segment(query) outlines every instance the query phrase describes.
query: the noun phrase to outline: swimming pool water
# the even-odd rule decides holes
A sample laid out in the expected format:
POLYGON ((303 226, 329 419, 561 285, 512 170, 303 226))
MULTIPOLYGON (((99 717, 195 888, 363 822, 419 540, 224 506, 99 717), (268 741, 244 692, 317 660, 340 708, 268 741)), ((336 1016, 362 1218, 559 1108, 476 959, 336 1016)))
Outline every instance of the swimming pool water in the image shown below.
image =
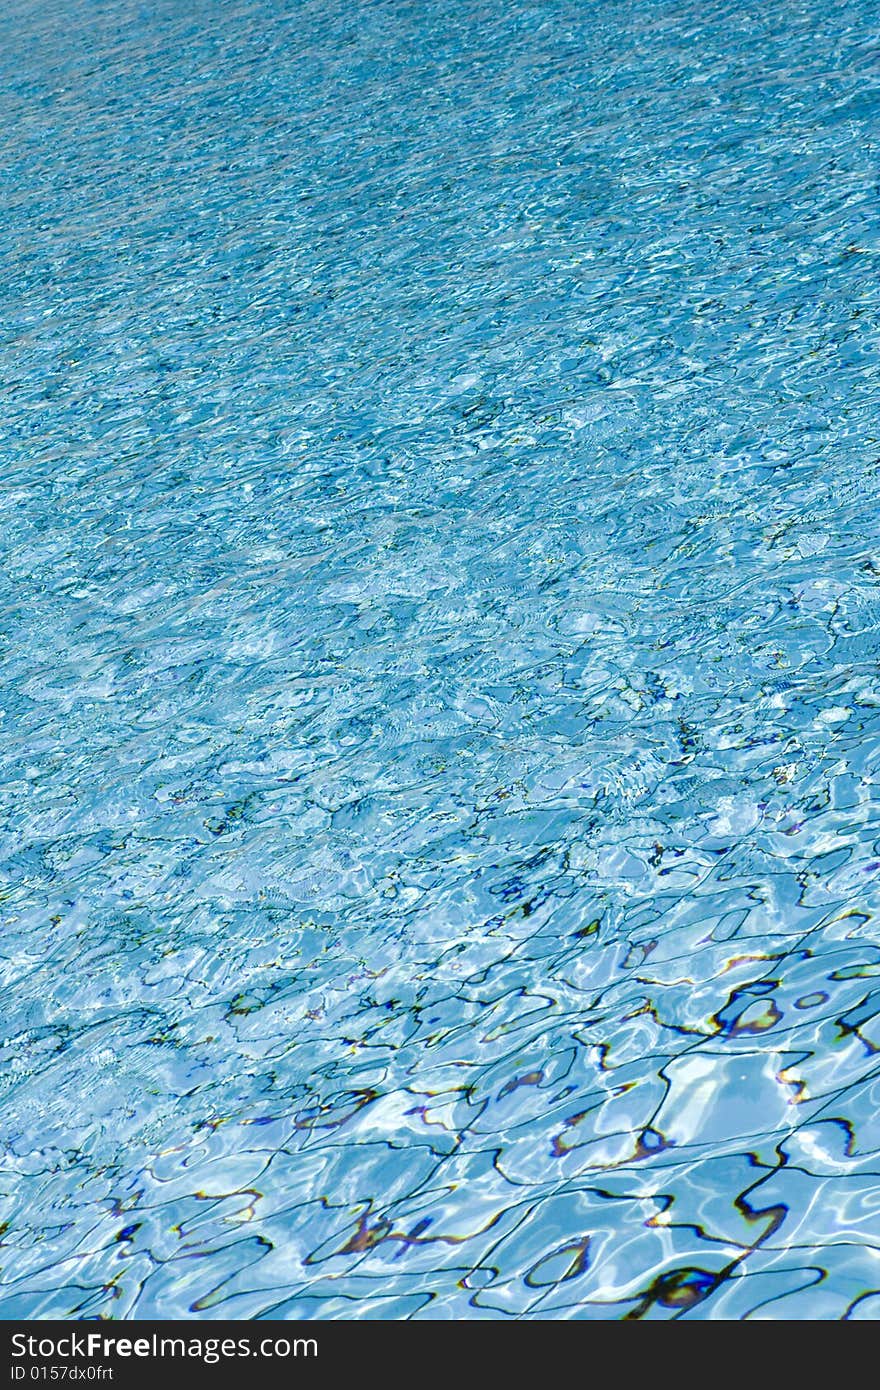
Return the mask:
POLYGON ((57 0, 12 0, 0 22, 2 382, 2 1107, 0 1316, 251 1318, 873 1318, 880 1315, 880 763, 880 350, 880 34, 868 0, 462 0, 57 0))

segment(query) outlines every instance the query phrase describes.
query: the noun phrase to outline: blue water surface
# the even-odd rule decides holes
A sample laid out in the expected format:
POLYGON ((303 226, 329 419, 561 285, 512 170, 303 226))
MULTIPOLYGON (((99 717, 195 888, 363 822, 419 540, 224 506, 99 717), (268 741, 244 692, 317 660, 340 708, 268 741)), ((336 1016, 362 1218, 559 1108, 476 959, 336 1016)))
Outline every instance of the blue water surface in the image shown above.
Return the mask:
POLYGON ((875 1318, 880 1316, 880 482, 880 29, 870 0, 8 0, 0 20, 0 317, 2 321, 2 953, 1 1316, 251 1318, 875 1318))

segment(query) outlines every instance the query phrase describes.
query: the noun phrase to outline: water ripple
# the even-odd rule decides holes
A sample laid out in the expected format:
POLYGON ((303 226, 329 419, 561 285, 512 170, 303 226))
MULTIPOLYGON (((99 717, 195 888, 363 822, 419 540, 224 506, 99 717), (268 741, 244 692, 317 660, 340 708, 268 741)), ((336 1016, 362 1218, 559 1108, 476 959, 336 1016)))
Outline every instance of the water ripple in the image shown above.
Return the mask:
POLYGON ((366 2, 14 0, 0 53, 3 307, 2 842, 2 1317, 873 1318, 880 1316, 880 801, 878 338, 880 75, 873 9, 863 0, 761 6, 687 0, 366 2))

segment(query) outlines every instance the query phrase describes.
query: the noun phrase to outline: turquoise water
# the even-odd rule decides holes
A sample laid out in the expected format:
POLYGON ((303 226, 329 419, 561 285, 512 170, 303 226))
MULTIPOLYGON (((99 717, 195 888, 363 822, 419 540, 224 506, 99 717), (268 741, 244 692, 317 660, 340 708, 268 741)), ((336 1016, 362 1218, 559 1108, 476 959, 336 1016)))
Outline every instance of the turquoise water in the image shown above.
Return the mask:
POLYGON ((2 382, 2 1139, 0 1316, 256 1318, 873 1318, 880 1315, 880 614, 880 201, 880 36, 868 0, 532 0, 304 0, 12 0, 0 21, 2 382))

